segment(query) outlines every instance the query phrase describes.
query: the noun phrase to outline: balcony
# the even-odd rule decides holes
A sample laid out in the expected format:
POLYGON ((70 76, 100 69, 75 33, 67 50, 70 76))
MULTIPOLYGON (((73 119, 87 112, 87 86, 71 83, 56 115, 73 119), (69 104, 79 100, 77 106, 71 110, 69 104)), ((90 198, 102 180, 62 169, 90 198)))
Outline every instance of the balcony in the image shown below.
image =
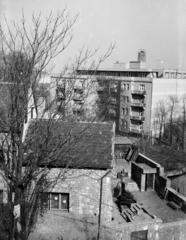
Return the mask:
POLYGON ((140 101, 131 101, 131 106, 136 107, 140 107, 144 108, 146 104, 144 102, 140 101))
POLYGON ((134 120, 143 121, 145 120, 145 117, 144 116, 136 115, 130 115, 130 119, 134 120))
POLYGON ((146 91, 144 90, 137 90, 133 89, 135 90, 131 90, 132 94, 141 95, 146 95, 146 91))
POLYGON ((130 131, 131 133, 142 134, 143 130, 136 127, 130 127, 130 131))

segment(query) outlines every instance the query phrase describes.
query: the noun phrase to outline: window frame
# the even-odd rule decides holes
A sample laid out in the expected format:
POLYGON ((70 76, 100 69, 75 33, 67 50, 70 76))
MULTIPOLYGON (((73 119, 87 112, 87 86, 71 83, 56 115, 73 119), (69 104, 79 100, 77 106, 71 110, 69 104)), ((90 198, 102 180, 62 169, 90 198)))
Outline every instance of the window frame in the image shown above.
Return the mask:
POLYGON ((58 210, 62 211, 69 212, 70 206, 70 195, 69 193, 59 192, 47 192, 47 193, 45 192, 44 194, 48 194, 48 200, 47 198, 48 204, 47 202, 48 207, 47 205, 48 210, 58 210), (54 196, 55 194, 58 195, 58 207, 52 207, 52 205, 55 206, 52 203, 52 195, 54 196), (65 197, 67 200, 67 204, 66 202, 67 207, 66 208, 62 208, 62 196, 66 196, 65 197))

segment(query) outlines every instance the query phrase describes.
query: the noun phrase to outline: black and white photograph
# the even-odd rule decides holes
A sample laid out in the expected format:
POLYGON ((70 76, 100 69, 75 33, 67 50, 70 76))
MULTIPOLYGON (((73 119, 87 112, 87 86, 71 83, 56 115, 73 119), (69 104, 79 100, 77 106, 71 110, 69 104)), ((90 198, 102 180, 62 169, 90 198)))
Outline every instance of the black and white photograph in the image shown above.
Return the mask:
POLYGON ((0 0, 0 240, 186 240, 186 0, 0 0))

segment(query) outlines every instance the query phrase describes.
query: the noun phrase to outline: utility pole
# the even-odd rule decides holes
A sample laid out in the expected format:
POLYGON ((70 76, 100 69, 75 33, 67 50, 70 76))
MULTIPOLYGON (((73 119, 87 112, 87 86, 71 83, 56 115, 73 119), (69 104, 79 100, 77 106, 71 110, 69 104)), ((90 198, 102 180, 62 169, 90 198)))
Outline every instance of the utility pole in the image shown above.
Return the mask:
POLYGON ((101 220, 102 203, 102 195, 103 183, 103 179, 112 171, 110 170, 108 171, 101 177, 100 182, 100 196, 99 207, 98 222, 98 227, 97 240, 100 240, 100 234, 101 220))

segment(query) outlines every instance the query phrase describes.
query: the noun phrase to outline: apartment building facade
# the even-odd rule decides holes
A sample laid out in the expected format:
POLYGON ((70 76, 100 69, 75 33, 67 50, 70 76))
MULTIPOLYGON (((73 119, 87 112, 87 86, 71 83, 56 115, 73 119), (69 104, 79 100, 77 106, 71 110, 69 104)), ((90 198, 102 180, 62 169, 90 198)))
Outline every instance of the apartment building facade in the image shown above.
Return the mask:
MULTIPOLYGON (((135 69, 131 68, 127 69, 100 69, 93 73, 97 83, 97 95, 98 115, 98 119, 102 119, 106 121, 114 121, 116 124, 116 130, 118 133, 131 134, 150 134, 151 114, 152 84, 153 77, 157 77, 157 72, 151 70, 145 69, 135 69)), ((79 76, 90 76, 93 74, 91 71, 79 70, 77 72, 79 76)))

